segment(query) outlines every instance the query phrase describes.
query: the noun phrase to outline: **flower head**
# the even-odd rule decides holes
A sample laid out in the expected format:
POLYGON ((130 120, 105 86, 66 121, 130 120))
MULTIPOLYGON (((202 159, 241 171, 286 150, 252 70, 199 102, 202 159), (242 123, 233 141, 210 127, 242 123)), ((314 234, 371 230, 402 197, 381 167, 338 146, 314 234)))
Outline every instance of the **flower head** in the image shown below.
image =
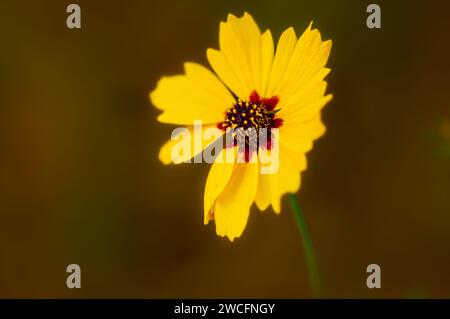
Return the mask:
MULTIPOLYGON (((204 197, 204 223, 215 220, 217 234, 232 239, 240 236, 245 228, 253 202, 263 212, 270 204, 276 213, 280 213, 280 202, 283 194, 298 192, 300 185, 300 172, 306 169, 306 154, 312 147, 312 142, 326 132, 319 112, 333 97, 325 94, 327 83, 323 80, 330 70, 325 67, 331 48, 331 41, 322 41, 319 31, 309 26, 298 39, 292 27, 283 32, 275 49, 270 29, 262 33, 251 16, 247 12, 240 18, 230 14, 226 22, 220 22, 219 49, 207 49, 207 58, 215 73, 196 63, 184 63, 185 74, 161 78, 150 97, 153 104, 162 111, 158 118, 160 122, 185 126, 189 132, 193 132, 193 122, 201 119, 205 127, 218 129, 218 135, 232 132, 232 139, 220 153, 232 152, 233 161, 214 161, 206 182, 204 197), (279 163, 278 170, 270 174, 261 174, 260 169, 264 157, 276 152, 279 163), (242 134, 245 147, 240 148, 237 141, 242 134), (246 160, 242 161, 235 160, 240 154, 246 160)), ((200 150, 191 145, 194 151, 174 159, 171 150, 176 142, 171 140, 161 148, 159 158, 165 164, 183 162, 209 146, 212 142, 203 142, 200 150)))

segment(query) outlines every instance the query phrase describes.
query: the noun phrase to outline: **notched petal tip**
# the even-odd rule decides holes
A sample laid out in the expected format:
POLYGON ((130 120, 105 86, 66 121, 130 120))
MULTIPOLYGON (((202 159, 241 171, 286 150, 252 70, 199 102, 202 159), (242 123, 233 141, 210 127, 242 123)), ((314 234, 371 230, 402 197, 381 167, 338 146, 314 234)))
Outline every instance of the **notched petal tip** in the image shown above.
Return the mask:
POLYGON ((285 30, 284 30, 283 34, 286 33, 293 34, 297 39, 297 37, 294 27, 291 26, 289 27, 285 30))
POLYGON ((322 75, 322 79, 324 79, 331 71, 331 69, 329 68, 323 68, 322 71, 323 72, 322 75))
POLYGON ((187 61, 183 63, 183 68, 185 75, 187 75, 191 72, 190 71, 194 69, 198 64, 197 64, 194 62, 187 61))
POLYGON ((155 89, 156 91, 156 86, 154 89, 149 92, 148 97, 150 101, 151 103, 152 101, 152 97, 154 94, 155 89))
POLYGON ((150 101, 154 107, 158 108, 155 102, 155 101, 157 94, 158 87, 160 82, 163 78, 162 76, 158 81, 156 85, 153 90, 152 89, 148 95, 148 97, 150 101))
POLYGON ((229 239, 228 240, 232 243, 233 243, 235 239, 239 237, 240 236, 232 236, 228 234, 217 233, 217 235, 223 238, 229 239))
POLYGON ((170 118, 171 117, 167 118, 168 117, 166 112, 164 112, 160 114, 157 117, 157 121, 161 123, 168 124, 172 124, 172 122, 170 118))
POLYGON ((226 22, 233 21, 231 20, 238 19, 238 17, 231 13, 228 13, 226 22))
POLYGON ((251 14, 246 11, 245 10, 241 16, 233 14, 234 13, 229 13, 227 14, 227 18, 226 22, 233 21, 233 20, 248 19, 254 20, 251 14))
POLYGON ((256 202, 256 204, 257 208, 262 212, 266 211, 267 209, 270 205, 270 201, 269 201, 266 203, 260 204, 262 203, 256 202))
POLYGON ((271 205, 274 212, 278 215, 281 213, 281 203, 280 199, 276 199, 278 200, 272 200, 272 201, 271 205))
POLYGON ((164 119, 163 121, 161 118, 164 113, 162 113, 158 115, 156 119, 158 122, 163 123, 164 123, 164 119))
POLYGON ((212 212, 207 212, 209 213, 205 214, 204 219, 204 225, 208 225, 209 223, 209 221, 214 220, 214 218, 213 214, 210 213, 212 212))
POLYGON ((332 41, 329 39, 330 40, 322 41, 321 46, 323 49, 324 54, 327 56, 327 61, 330 54, 332 46, 332 41))
POLYGON ((173 78, 176 76, 162 76, 157 82, 155 88, 150 92, 148 96, 150 100, 150 101, 154 107, 160 110, 164 110, 164 107, 160 100, 161 100, 161 97, 164 85, 173 78))

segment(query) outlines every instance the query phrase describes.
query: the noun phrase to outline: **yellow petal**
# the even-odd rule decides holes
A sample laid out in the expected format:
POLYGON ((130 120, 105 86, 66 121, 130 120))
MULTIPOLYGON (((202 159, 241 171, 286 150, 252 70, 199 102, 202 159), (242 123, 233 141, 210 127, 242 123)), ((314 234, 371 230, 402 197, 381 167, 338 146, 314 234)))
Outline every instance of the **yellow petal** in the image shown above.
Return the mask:
POLYGON ((284 103, 282 104, 282 108, 279 114, 280 117, 284 118, 288 117, 291 113, 297 112, 301 109, 315 102, 320 99, 325 95, 327 84, 323 79, 331 70, 327 68, 323 68, 306 84, 300 89, 296 92, 288 97, 284 103))
POLYGON ((271 202, 270 181, 270 175, 266 174, 260 174, 259 176, 257 193, 255 198, 255 202, 259 210, 264 211, 269 206, 271 202))
POLYGON ((278 42, 274 59, 267 88, 266 97, 270 97, 275 95, 275 91, 283 77, 284 73, 285 73, 289 63, 296 44, 297 38, 294 29, 291 27, 284 31, 281 36, 278 42))
MULTIPOLYGON (((204 200, 204 223, 207 224, 209 220, 214 219, 211 209, 214 205, 214 203, 217 198, 224 190, 228 183, 230 179, 235 165, 234 161, 231 163, 225 160, 221 161, 217 160, 222 157, 225 159, 227 155, 225 154, 228 152, 234 152, 235 148, 231 149, 226 149, 221 151, 218 155, 216 160, 212 165, 208 175, 205 187, 204 200)), ((233 159, 235 158, 235 154, 233 154, 233 159)))
POLYGON ((300 172, 306 169, 306 156, 301 153, 296 153, 292 152, 280 145, 280 163, 278 173, 267 175, 270 181, 270 196, 273 209, 276 213, 280 213, 281 209, 281 200, 282 196, 288 193, 294 193, 298 191, 300 187, 300 172))
POLYGON ((322 76, 327 75, 322 70, 325 66, 329 56, 331 48, 331 41, 322 41, 320 33, 317 29, 311 29, 311 24, 297 42, 294 50, 291 56, 287 67, 279 84, 274 90, 274 95, 278 95, 284 106, 285 105, 290 103, 290 98, 294 97, 305 86, 314 78, 317 80, 317 72, 323 72, 319 75, 322 76))
POLYGON ((309 98, 312 100, 311 103, 305 105, 299 104, 303 105, 294 109, 288 114, 283 114, 282 117, 284 121, 284 124, 287 124, 287 126, 302 126, 302 122, 303 123, 316 119, 319 115, 324 106, 328 104, 332 100, 333 96, 331 94, 324 96, 321 93, 320 97, 314 98, 309 98))
POLYGON ((171 139, 162 146, 159 153, 159 158, 162 163, 166 165, 173 163, 174 164, 179 164, 188 161, 195 156, 200 153, 206 148, 217 140, 224 132, 220 130, 214 125, 207 125, 202 127, 202 131, 211 130, 212 137, 209 141, 201 135, 196 137, 193 126, 187 127, 182 130, 177 129, 179 134, 174 134, 171 139), (182 139, 190 137, 187 143, 186 152, 176 152, 174 148, 178 143, 182 143, 182 139), (196 138, 200 147, 196 147, 195 142, 196 138))
POLYGON ((247 12, 242 17, 238 18, 230 14, 226 22, 221 22, 220 27, 219 41, 220 51, 209 49, 207 53, 208 60, 216 73, 233 92, 239 97, 246 100, 254 89, 261 93, 265 88, 272 63, 273 53, 273 42, 270 32, 266 32, 262 35, 257 25, 253 19, 247 12))
POLYGON ((304 153, 308 152, 312 147, 312 142, 316 139, 320 137, 325 133, 326 129, 321 120, 320 113, 314 118, 310 119, 309 121, 297 123, 294 125, 290 125, 286 123, 279 129, 280 141, 280 145, 282 145, 293 152, 304 153))
POLYGON ((150 93, 150 99, 155 106, 164 112, 158 118, 159 122, 185 125, 193 125, 194 120, 202 120, 204 124, 217 123, 223 121, 224 111, 234 103, 234 98, 227 89, 213 73, 201 65, 193 63, 185 63, 185 75, 180 75, 165 77, 161 78, 157 85, 156 89, 150 93))
MULTIPOLYGON (((303 153, 295 153, 280 145, 280 162, 278 171, 272 174, 263 174, 259 175, 258 188, 255 200, 257 207, 263 212, 271 203, 275 213, 280 213, 281 209, 281 200, 283 195, 287 193, 293 193, 297 192, 300 186, 300 172, 306 169, 307 166, 306 157, 303 153)), ((264 150, 260 150, 260 152, 264 152, 264 150)))
POLYGON ((258 92, 262 96, 266 96, 266 93, 273 61, 274 53, 274 47, 272 35, 269 29, 263 33, 262 38, 262 72, 261 70, 262 78, 261 91, 258 92))
MULTIPOLYGON (((280 112, 280 116, 283 120, 283 126, 279 128, 280 139, 280 143, 292 151, 302 153, 309 151, 312 147, 312 142, 316 139, 320 137, 325 133, 326 129, 321 120, 321 109, 332 99, 332 95, 323 96, 326 90, 326 82, 320 80, 320 82, 313 82, 297 94, 297 98, 290 99, 291 103, 286 105, 280 112)), ((323 73, 328 72, 328 69, 324 69, 323 73)))
POLYGON ((259 170, 258 163, 237 163, 232 174, 230 181, 220 196, 216 200, 213 211, 216 225, 216 231, 219 236, 226 236, 232 241, 237 237, 241 236, 245 228, 248 218, 251 206, 255 198, 258 184, 258 180, 259 170))
POLYGON ((207 51, 207 58, 211 66, 215 72, 221 79, 230 89, 237 96, 243 98, 248 96, 248 90, 247 86, 242 83, 240 78, 231 67, 228 61, 224 55, 221 51, 209 48, 207 51))

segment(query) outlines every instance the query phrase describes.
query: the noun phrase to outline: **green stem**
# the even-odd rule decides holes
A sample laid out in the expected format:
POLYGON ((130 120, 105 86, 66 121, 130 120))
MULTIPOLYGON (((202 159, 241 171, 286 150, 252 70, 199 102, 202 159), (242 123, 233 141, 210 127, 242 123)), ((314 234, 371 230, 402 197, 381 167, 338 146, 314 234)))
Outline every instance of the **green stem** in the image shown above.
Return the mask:
POLYGON ((296 221, 304 247, 310 283, 314 297, 319 297, 321 294, 321 285, 320 276, 317 264, 312 240, 311 235, 308 228, 307 223, 301 208, 298 201, 296 194, 289 194, 288 196, 296 221))

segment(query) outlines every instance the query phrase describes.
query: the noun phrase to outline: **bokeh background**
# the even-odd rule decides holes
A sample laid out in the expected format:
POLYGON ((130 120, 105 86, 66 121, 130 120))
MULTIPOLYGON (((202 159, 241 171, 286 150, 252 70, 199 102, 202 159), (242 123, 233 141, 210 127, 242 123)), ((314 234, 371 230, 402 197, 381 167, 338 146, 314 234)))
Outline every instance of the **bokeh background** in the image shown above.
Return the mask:
POLYGON ((414 297, 433 298, 450 297, 450 140, 449 57, 450 3, 445 1, 376 1, 382 8, 382 30, 370 30, 365 26, 367 1, 284 0, 270 1, 92 1, 80 0, 82 30, 69 30, 65 26, 67 1, 5 1, 0 2, 0 172, 0 297, 63 298, 95 297, 186 298, 240 297, 311 298, 302 246, 288 202, 284 199, 282 215, 276 216, 271 210, 261 213, 253 207, 245 234, 233 243, 216 236, 214 224, 203 226, 203 188, 209 168, 207 164, 164 166, 157 159, 159 147, 169 138, 173 127, 155 122, 158 113, 147 98, 160 76, 181 73, 184 60, 206 64, 206 47, 218 47, 218 24, 230 13, 250 12, 262 29, 271 28, 275 39, 291 25, 300 35, 312 19, 325 39, 333 39, 328 90, 336 96, 322 114, 328 130, 308 156, 309 168, 302 176, 302 188, 298 194, 313 236, 324 287, 324 297, 405 298, 414 297), (370 290, 366 287, 366 267, 373 262, 382 267, 382 289, 370 290), (82 289, 69 290, 66 286, 66 265, 78 263, 82 270, 82 289))

